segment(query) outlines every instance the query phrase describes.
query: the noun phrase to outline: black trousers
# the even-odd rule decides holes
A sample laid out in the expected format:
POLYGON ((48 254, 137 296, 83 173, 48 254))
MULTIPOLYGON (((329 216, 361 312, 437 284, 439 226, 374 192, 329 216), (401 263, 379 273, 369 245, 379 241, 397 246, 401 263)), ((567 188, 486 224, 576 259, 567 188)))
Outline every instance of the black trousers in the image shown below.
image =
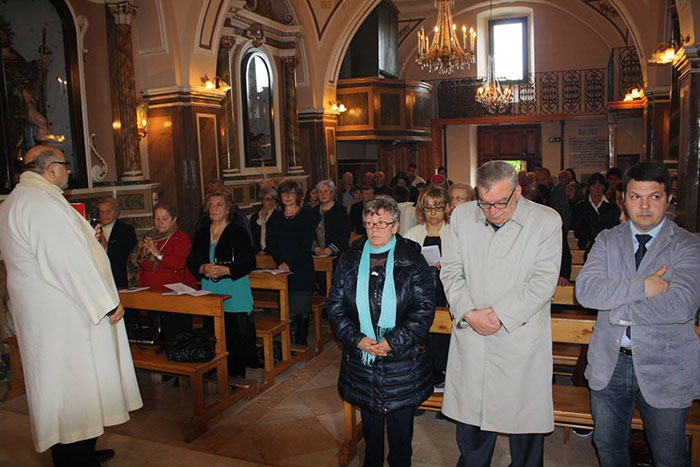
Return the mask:
POLYGON ((51 454, 54 467, 93 467, 100 466, 95 456, 95 448, 97 437, 68 444, 56 444, 51 447, 51 454))
MULTIPOLYGON (((490 467, 497 436, 495 432, 482 431, 479 427, 457 422, 457 443, 461 454, 457 464, 458 467, 490 467)), ((510 434, 511 467, 543 467, 543 456, 544 434, 510 434)))
MULTIPOLYGON (((227 360, 228 371, 230 376, 245 378, 245 371, 247 366, 253 367, 257 366, 256 332, 252 313, 238 313, 224 312, 224 318, 226 346, 229 353, 227 360)), ((213 319, 207 318, 204 322, 204 327, 213 333, 213 319)))
POLYGON ((385 414, 378 414, 362 408, 361 411, 363 434, 366 444, 364 463, 366 467, 383 466, 384 458, 384 443, 385 421, 389 447, 388 461, 390 466, 401 467, 411 466, 414 407, 411 406, 385 414))

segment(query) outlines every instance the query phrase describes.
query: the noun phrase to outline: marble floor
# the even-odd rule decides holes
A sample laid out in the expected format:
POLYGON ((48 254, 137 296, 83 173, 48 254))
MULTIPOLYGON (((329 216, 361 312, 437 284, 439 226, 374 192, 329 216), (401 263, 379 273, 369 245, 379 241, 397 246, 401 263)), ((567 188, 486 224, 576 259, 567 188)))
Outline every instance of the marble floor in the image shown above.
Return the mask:
MULTIPOLYGON (((98 447, 112 447, 118 455, 104 466, 205 466, 209 467, 270 465, 275 466, 336 466, 339 443, 343 433, 342 404, 336 389, 340 352, 336 345, 328 345, 323 353, 309 362, 299 363, 279 377, 274 386, 251 401, 241 401, 210 422, 208 431, 189 445, 182 440, 190 412, 190 391, 186 383, 177 389, 171 382, 156 382, 148 373, 138 374, 145 405, 141 410, 132 413, 132 419, 126 424, 108 428, 98 443, 98 447)), ((25 396, 0 405, 0 466, 51 466, 50 455, 33 453, 25 396)), ((413 463, 417 466, 454 466, 459 454, 456 446, 454 425, 450 421, 436 419, 434 414, 428 413, 415 419, 413 463)), ((545 466, 596 466, 597 462, 590 438, 572 437, 567 445, 563 445, 561 429, 557 429, 545 440, 545 466)), ((505 466, 509 464, 508 437, 499 437, 492 466, 505 466)), ((362 442, 351 466, 360 466, 364 446, 362 442)), ((252 370, 248 376, 259 376, 259 370, 252 370)), ((5 390, 5 386, 0 385, 0 396, 5 390)))

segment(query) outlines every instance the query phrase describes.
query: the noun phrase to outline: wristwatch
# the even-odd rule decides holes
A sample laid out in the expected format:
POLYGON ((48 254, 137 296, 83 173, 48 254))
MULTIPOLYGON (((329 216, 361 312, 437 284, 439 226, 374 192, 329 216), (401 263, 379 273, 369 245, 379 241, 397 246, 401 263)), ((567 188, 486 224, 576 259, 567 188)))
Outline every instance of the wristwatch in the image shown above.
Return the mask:
POLYGON ((163 259, 163 255, 162 253, 156 256, 156 257, 158 261, 162 261, 163 259))

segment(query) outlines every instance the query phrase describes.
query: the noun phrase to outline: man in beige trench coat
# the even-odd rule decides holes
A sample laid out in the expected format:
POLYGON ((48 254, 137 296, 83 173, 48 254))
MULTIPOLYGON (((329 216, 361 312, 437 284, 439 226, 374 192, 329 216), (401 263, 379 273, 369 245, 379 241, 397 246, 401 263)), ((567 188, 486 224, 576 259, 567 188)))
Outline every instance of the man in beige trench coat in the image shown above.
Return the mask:
POLYGON ((458 466, 489 466, 498 433, 509 433, 512 467, 542 465, 544 434, 553 431, 551 332, 550 306, 558 278, 562 246, 561 219, 557 211, 522 198, 515 168, 502 161, 492 161, 481 166, 477 172, 478 200, 458 206, 452 214, 450 239, 442 257, 441 277, 454 319, 449 354, 443 408, 444 414, 457 421, 457 441, 461 453, 458 466))

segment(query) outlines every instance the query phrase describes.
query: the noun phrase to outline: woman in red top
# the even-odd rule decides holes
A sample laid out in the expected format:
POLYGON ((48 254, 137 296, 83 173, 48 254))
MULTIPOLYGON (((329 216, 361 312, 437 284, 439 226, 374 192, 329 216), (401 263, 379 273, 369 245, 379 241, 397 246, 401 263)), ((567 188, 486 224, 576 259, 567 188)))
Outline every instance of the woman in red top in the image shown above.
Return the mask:
MULTIPOLYGON (((191 241, 187 234, 179 229, 177 225, 177 213, 175 208, 171 203, 161 202, 154 207, 154 222, 155 228, 147 233, 137 244, 130 256, 128 263, 129 286, 133 287, 137 286, 155 289, 162 288, 166 284, 179 282, 195 288, 197 283, 185 264, 191 249, 191 241)), ((166 313, 161 316, 162 326, 162 339, 172 339, 179 332, 192 329, 192 316, 166 313)))

